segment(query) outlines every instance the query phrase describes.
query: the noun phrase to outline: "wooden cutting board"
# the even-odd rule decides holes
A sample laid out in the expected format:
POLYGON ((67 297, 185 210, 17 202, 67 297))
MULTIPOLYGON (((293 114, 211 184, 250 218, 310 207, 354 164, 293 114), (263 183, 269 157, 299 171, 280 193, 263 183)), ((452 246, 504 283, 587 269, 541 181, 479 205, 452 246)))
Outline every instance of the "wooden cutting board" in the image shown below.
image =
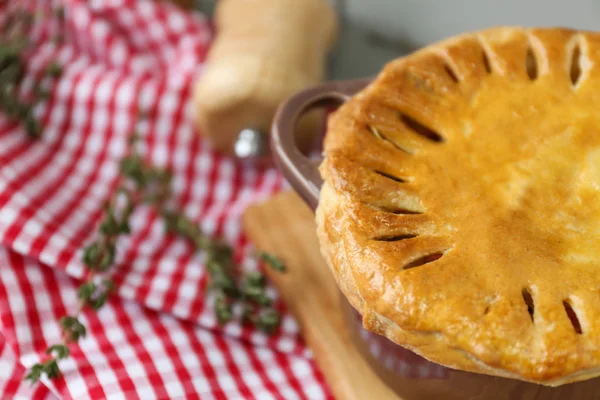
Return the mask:
POLYGON ((285 275, 267 270, 270 279, 278 288, 284 300, 300 323, 303 335, 334 394, 337 399, 352 400, 382 399, 399 400, 398 396, 394 394, 375 374, 352 343, 350 335, 341 312, 342 307, 337 286, 324 261, 320 254, 313 214, 296 194, 289 192, 284 192, 265 202, 249 207, 243 217, 245 231, 257 248, 273 253, 285 260, 288 270, 285 275))

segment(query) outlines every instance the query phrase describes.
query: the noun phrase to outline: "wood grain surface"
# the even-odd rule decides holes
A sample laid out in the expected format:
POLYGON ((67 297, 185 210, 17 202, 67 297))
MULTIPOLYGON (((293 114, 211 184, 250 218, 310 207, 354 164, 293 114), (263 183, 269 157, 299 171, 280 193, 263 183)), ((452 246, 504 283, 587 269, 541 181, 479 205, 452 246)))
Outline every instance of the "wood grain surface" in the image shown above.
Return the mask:
POLYGON ((270 279, 278 288, 284 300, 300 323, 302 333, 336 398, 347 400, 384 399, 399 400, 375 374, 352 343, 351 336, 344 322, 338 288, 323 259, 320 254, 313 214, 296 194, 289 192, 284 192, 263 203, 251 206, 245 213, 243 220, 245 230, 252 242, 260 249, 271 252, 285 260, 289 272, 283 274, 266 271, 270 279))

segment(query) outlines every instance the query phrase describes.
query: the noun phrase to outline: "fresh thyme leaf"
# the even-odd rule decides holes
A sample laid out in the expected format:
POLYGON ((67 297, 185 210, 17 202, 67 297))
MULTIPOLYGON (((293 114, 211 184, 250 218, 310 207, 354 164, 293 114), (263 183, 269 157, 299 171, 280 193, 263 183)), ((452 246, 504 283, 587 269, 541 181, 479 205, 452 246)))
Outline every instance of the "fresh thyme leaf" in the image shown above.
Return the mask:
POLYGON ((25 129, 29 137, 36 139, 40 137, 41 133, 41 126, 39 122, 33 115, 30 114, 26 117, 25 122, 25 129))
POLYGON ((0 105, 7 117, 12 118, 19 118, 22 113, 22 108, 25 107, 24 105, 14 101, 15 92, 15 88, 14 84, 9 83, 4 85, 0 90, 0 105))
POLYGON ((257 287, 264 287, 265 285, 265 278, 263 274, 261 272, 257 271, 253 271, 246 274, 246 281, 247 285, 257 287))
POLYGON ((248 297, 253 298, 260 296, 264 294, 264 288, 262 287, 250 286, 246 286, 244 289, 244 295, 245 293, 248 297))
POLYGON ((272 299, 269 298, 266 293, 262 293, 262 294, 258 296, 254 299, 259 305, 264 306, 268 306, 272 305, 272 299))
POLYGON ((80 338, 85 337, 87 333, 86 329, 84 325, 80 323, 79 323, 72 328, 72 332, 74 333, 73 338, 73 340, 77 340, 80 338))
POLYGON ((113 263, 116 251, 114 243, 103 240, 99 240, 87 246, 84 251, 83 262, 91 269, 97 271, 106 271, 113 263))
POLYGON ((101 261, 98 266, 98 269, 103 272, 105 271, 113 264, 116 252, 115 244, 111 243, 105 243, 105 247, 104 250, 105 252, 101 261))
POLYGON ((192 221, 187 218, 183 215, 165 210, 163 212, 163 216, 166 226, 166 230, 169 232, 175 233, 189 240, 193 240, 197 236, 202 234, 200 230, 196 224, 192 221))
POLYGON ((271 304, 271 299, 267 295, 264 286, 253 286, 247 283, 242 289, 242 293, 245 298, 258 304, 262 306, 266 306, 271 304))
POLYGON ((97 268, 100 271, 104 272, 113 264, 116 252, 115 244, 111 243, 105 243, 104 253, 102 255, 101 261, 98 263, 97 268))
POLYGON ((78 295, 83 304, 88 305, 97 310, 104 306, 111 292, 114 291, 114 283, 110 280, 103 280, 101 288, 92 282, 87 282, 81 285, 78 290, 78 295))
POLYGON ((43 371, 49 379, 51 379, 56 378, 60 376, 60 371, 58 367, 57 360, 55 359, 51 359, 49 360, 43 364, 43 371))
POLYGON ((45 100, 49 98, 50 96, 50 91, 47 89, 38 84, 39 85, 34 86, 34 92, 40 99, 45 100))
POLYGON ((62 328, 67 342, 75 342, 82 338, 86 336, 87 332, 85 327, 76 317, 70 316, 65 316, 60 320, 60 324, 62 328))
MULTIPOLYGON (((201 250, 205 250, 210 253, 215 245, 216 241, 204 234, 197 224, 182 214, 177 213, 166 210, 163 210, 162 213, 165 224, 165 228, 167 232, 174 233, 192 242, 197 249, 201 250)), ((207 259, 215 259, 211 256, 207 256, 207 259)))
POLYGON ((24 379, 30 381, 31 385, 32 385, 38 382, 41 377, 44 367, 42 364, 37 363, 31 367, 30 373, 26 375, 24 379))
POLYGON ((102 282, 103 285, 105 290, 106 291, 110 293, 114 292, 116 289, 116 287, 114 283, 111 279, 104 279, 102 282))
POLYGON ((91 282, 86 282, 80 285, 78 289, 78 298, 85 304, 89 304, 91 301, 92 297, 96 290, 96 286, 93 282, 89 281, 91 282))
POLYGON ((60 324, 63 329, 67 329, 71 328, 76 320, 76 318, 71 316, 66 316, 62 318, 61 317, 60 324))
POLYGON ((22 61, 18 58, 17 58, 1 69, 0 74, 0 81, 2 84, 13 83, 13 84, 20 81, 24 73, 24 67, 22 61))
POLYGON ((83 261, 86 265, 90 267, 94 267, 98 263, 100 259, 101 250, 101 246, 100 242, 94 242, 86 247, 84 250, 83 261))
POLYGON ((258 305, 265 306, 271 305, 272 301, 267 295, 265 289, 265 284, 266 284, 264 275, 257 271, 246 273, 245 281, 244 285, 242 289, 242 293, 245 298, 258 304, 258 305))
POLYGON ((15 107, 17 111, 17 118, 21 119, 21 121, 25 121, 28 119, 35 119, 33 115, 33 108, 31 104, 24 102, 20 103, 15 103, 15 107))
POLYGON ((256 328, 266 333, 271 334, 279 327, 280 321, 280 315, 275 309, 270 309, 251 317, 251 320, 256 328))
POLYGON ((97 310, 103 307, 105 304, 108 298, 109 294, 106 290, 97 295, 97 297, 93 299, 92 303, 91 304, 94 309, 97 310))
POLYGON ((179 233, 177 230, 177 222, 178 214, 175 213, 165 209, 163 209, 161 213, 165 224, 165 229, 167 232, 174 233, 179 233))
POLYGON ((64 359, 68 357, 70 353, 69 347, 63 344, 56 344, 51 346, 46 350, 46 354, 50 354, 54 353, 55 354, 57 359, 59 360, 64 359))
POLYGON ((244 304, 242 309, 241 318, 242 323, 251 322, 252 315, 254 310, 254 308, 248 304, 244 304))
POLYGON ((211 287, 214 289, 219 290, 223 292, 232 297, 237 297, 239 293, 237 286, 233 277, 228 274, 224 267, 219 263, 214 261, 210 261, 206 263, 206 267, 211 279, 211 287))
POLYGON ((229 271, 233 260, 233 249, 226 243, 219 240, 213 239, 210 244, 206 249, 206 256, 207 260, 212 261, 216 261, 223 265, 229 271))
POLYGON ((101 232, 107 235, 116 235, 121 233, 122 225, 116 218, 114 214, 114 209, 111 207, 107 207, 105 213, 105 218, 100 227, 101 232))
POLYGON ((244 295, 249 299, 253 301, 262 306, 266 306, 271 305, 272 301, 266 294, 265 290, 263 288, 251 287, 245 287, 243 291, 244 295))
POLYGON ((20 60, 20 55, 22 48, 16 44, 13 43, 9 44, 4 44, 0 45, 0 66, 3 66, 18 60, 20 60))
POLYGON ((214 307, 215 313, 217 317, 218 322, 222 325, 230 321, 233 317, 232 306, 228 301, 224 292, 218 290, 215 295, 214 302, 214 307))
POLYGON ((147 194, 145 194, 143 199, 144 203, 152 205, 159 205, 167 199, 170 193, 164 188, 163 188, 161 184, 157 184, 154 190, 150 190, 147 194))
POLYGON ((277 257, 269 253, 262 251, 258 253, 259 258, 262 260, 273 269, 276 271, 280 272, 284 272, 288 269, 287 268, 283 261, 277 257))
POLYGON ((165 169, 155 168, 150 168, 149 171, 148 175, 150 180, 154 180, 160 183, 165 185, 169 185, 172 179, 172 175, 170 171, 165 169))
POLYGON ((120 223, 119 228, 119 232, 123 234, 128 234, 131 232, 131 228, 130 227, 129 222, 127 219, 123 219, 120 223))
POLYGON ((52 62, 46 66, 46 74, 51 77, 55 78, 60 77, 63 71, 63 68, 56 62, 52 62))
POLYGON ((125 176, 133 180, 139 187, 143 187, 146 182, 143 169, 143 164, 141 158, 137 155, 131 155, 124 158, 121 162, 121 173, 125 176))

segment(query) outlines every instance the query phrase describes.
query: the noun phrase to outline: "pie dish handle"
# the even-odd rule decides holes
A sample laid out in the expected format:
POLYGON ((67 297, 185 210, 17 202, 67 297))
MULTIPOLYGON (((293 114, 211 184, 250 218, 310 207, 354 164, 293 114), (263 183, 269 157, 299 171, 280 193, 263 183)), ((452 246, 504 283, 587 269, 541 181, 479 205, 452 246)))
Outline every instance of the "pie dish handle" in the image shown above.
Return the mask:
POLYGON ((271 144, 272 151, 276 164, 294 189, 313 210, 317 208, 320 190, 323 182, 315 162, 301 152, 296 143, 296 122, 304 114, 314 108, 337 106, 346 101, 369 83, 369 79, 329 82, 302 91, 291 97, 280 106, 274 118, 272 127, 271 144))

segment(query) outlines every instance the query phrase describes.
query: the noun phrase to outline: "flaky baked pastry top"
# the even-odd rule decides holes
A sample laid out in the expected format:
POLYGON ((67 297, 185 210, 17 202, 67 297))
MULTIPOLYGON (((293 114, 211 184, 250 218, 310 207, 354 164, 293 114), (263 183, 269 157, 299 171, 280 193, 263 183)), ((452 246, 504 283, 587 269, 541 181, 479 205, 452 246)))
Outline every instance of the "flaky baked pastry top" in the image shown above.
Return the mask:
POLYGON ((340 107, 329 120, 324 159, 320 169, 325 182, 316 216, 322 250, 344 294, 363 316, 364 326, 434 361, 458 369, 556 385, 600 376, 600 34, 562 29, 528 29, 504 27, 459 36, 427 47, 411 55, 389 63, 369 86, 340 107))

